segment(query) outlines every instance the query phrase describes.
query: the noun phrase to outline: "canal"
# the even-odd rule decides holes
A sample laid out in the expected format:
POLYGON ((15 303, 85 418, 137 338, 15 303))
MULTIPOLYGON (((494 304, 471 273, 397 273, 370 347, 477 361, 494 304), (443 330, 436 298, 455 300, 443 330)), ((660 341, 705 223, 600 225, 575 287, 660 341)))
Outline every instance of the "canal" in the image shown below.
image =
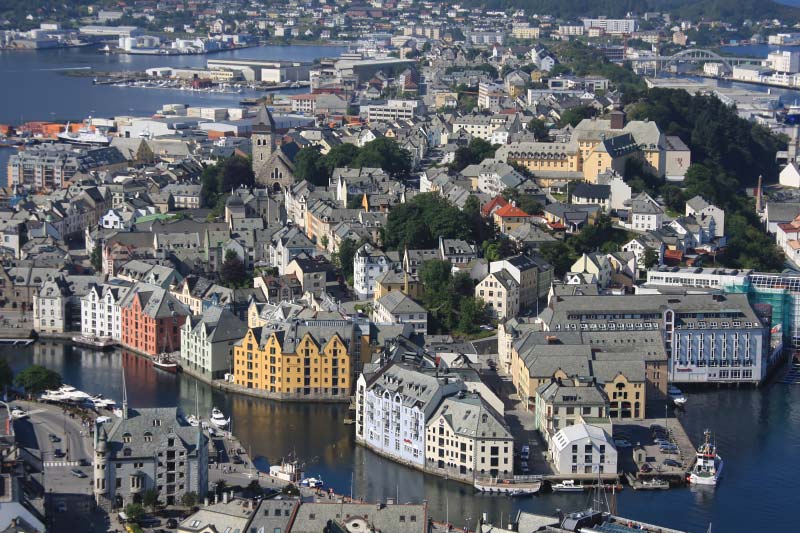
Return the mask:
MULTIPOLYGON (((215 405, 231 416, 234 432, 257 459, 260 469, 292 453, 305 463, 308 475, 321 476, 336 492, 372 500, 389 497, 405 502, 429 501, 432 517, 463 526, 485 511, 492 523, 507 523, 520 508, 542 513, 581 508, 589 502, 585 494, 551 494, 521 499, 479 495, 466 485, 426 475, 388 461, 354 444, 354 426, 342 423, 348 416, 347 405, 282 403, 224 393, 183 374, 173 375, 157 371, 143 358, 118 351, 101 353, 52 342, 38 342, 28 347, 1 347, 0 352, 16 373, 31 364, 40 364, 61 373, 65 382, 89 393, 100 393, 119 402, 122 397, 122 369, 124 364, 130 406, 139 407, 178 405, 187 412, 194 412, 197 403, 204 418, 215 405)), ((619 514, 665 526, 703 533, 712 522, 714 531, 794 530, 795 522, 791 509, 797 498, 791 484, 800 477, 800 386, 772 384, 758 389, 727 389, 690 393, 686 409, 677 414, 695 442, 706 427, 713 431, 726 466, 720 486, 713 490, 677 489, 664 492, 635 492, 627 488, 616 497, 619 514)))

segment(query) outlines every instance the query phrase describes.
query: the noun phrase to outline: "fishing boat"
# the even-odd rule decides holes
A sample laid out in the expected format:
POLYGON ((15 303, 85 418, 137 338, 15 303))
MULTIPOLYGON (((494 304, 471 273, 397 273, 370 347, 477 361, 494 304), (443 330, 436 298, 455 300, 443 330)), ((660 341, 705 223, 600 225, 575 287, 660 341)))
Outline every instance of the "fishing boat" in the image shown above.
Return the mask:
POLYGON ((215 407, 212 410, 210 421, 213 425, 219 428, 223 429, 229 425, 230 419, 225 417, 221 410, 215 407))
POLYGON ((292 460, 288 461, 282 460, 280 465, 276 465, 270 466, 269 475, 278 479, 292 483, 302 483, 303 479, 303 470, 300 464, 297 460, 292 460))
POLYGON ((79 335, 72 337, 72 342, 76 345, 93 349, 104 350, 112 348, 117 343, 111 337, 99 337, 92 335, 79 335))
POLYGON ((564 480, 563 482, 557 483, 551 485, 551 489, 555 492, 584 492, 584 488, 581 484, 576 484, 574 480, 564 480))
POLYGON ((673 385, 669 385, 668 394, 673 403, 677 406, 682 406, 687 403, 687 399, 681 390, 673 385))
POLYGON ((723 461, 716 451, 716 445, 712 442, 710 430, 706 429, 704 433, 704 441, 698 448, 696 455, 696 461, 694 465, 687 476, 687 480, 690 484, 714 486, 718 483, 723 467, 723 461))
POLYGON ((70 131, 70 123, 67 123, 64 131, 57 134, 57 139, 61 142, 72 144, 102 146, 107 146, 111 143, 111 138, 91 129, 88 124, 84 124, 77 132, 70 131))
POLYGON ((179 365, 173 358, 170 354, 166 353, 161 353, 153 358, 152 362, 155 368, 171 373, 177 373, 179 369, 179 365))

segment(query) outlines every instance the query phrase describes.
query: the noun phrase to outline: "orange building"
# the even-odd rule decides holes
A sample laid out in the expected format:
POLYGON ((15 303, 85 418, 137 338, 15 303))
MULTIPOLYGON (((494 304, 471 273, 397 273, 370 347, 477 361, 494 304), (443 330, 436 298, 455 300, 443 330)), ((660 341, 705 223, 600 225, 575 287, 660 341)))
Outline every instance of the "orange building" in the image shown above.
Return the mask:
POLYGON ((121 318, 121 335, 123 345, 149 355, 156 355, 163 352, 172 352, 180 350, 181 344, 180 336, 181 327, 191 312, 188 307, 163 288, 143 283, 137 283, 120 302, 121 318))

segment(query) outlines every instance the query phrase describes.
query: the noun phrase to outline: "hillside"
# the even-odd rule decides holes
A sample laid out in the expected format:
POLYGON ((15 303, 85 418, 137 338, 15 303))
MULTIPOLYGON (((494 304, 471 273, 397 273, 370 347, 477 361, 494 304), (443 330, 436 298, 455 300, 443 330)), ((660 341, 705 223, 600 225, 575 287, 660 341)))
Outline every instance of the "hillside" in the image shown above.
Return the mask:
POLYGON ((772 0, 574 0, 567 2, 560 0, 463 0, 462 5, 471 7, 483 6, 487 9, 523 8, 530 13, 549 14, 563 18, 573 18, 604 15, 611 17, 623 17, 627 12, 643 13, 649 11, 665 11, 675 15, 694 18, 699 17, 737 22, 747 19, 759 20, 777 18, 788 21, 800 21, 800 8, 777 3, 772 0))

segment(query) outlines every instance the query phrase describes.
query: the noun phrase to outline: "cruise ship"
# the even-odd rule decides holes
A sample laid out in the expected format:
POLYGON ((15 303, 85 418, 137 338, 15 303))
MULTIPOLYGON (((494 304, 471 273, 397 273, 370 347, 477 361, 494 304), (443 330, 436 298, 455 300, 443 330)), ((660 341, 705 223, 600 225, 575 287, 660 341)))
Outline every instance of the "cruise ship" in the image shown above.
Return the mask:
POLYGON ((58 140, 62 142, 73 144, 95 146, 108 146, 111 141, 110 137, 96 131, 91 130, 88 126, 85 125, 76 132, 70 132, 70 123, 67 123, 65 130, 57 135, 58 140))

